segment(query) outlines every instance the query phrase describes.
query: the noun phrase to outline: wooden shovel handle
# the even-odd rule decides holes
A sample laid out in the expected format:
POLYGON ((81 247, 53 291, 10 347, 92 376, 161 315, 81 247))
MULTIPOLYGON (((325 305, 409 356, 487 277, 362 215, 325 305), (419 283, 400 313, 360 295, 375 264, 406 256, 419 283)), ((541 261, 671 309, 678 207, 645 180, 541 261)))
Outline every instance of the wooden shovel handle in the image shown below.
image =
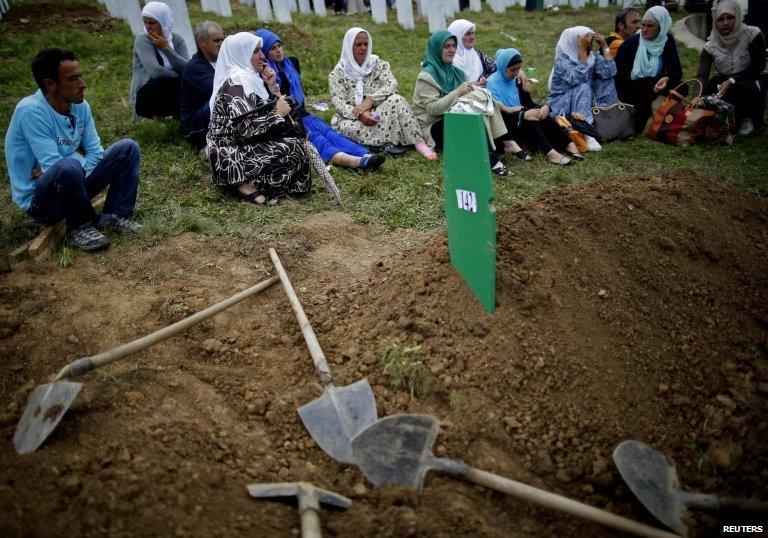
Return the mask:
POLYGON ((101 366, 108 364, 145 349, 213 316, 218 313, 271 286, 279 280, 277 276, 273 276, 268 279, 257 284, 182 320, 141 338, 91 357, 87 357, 76 360, 63 368, 56 377, 57 380, 81 375, 101 366))
POLYGON ((288 277, 274 248, 270 248, 269 252, 271 259, 285 290, 298 321, 306 343, 314 363, 316 372, 323 387, 333 383, 330 369, 316 336, 294 290, 288 277))
POLYGON ((473 468, 460 461, 441 459, 436 460, 435 469, 470 482, 513 496, 517 497, 609 527, 617 529, 640 536, 653 537, 678 537, 676 535, 582 503, 574 500, 481 470, 473 468))

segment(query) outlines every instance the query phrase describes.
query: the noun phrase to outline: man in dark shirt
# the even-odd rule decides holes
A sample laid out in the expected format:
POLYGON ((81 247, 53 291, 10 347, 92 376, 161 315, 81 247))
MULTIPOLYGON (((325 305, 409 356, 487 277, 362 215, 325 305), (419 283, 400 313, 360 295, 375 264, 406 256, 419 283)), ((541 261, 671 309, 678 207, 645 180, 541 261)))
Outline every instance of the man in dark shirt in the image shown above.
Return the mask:
POLYGON ((209 102, 213 89, 215 65, 224 36, 221 26, 214 22, 204 21, 197 25, 194 34, 198 50, 187 64, 182 75, 180 102, 180 115, 183 134, 198 151, 206 145, 206 135, 210 118, 209 102))

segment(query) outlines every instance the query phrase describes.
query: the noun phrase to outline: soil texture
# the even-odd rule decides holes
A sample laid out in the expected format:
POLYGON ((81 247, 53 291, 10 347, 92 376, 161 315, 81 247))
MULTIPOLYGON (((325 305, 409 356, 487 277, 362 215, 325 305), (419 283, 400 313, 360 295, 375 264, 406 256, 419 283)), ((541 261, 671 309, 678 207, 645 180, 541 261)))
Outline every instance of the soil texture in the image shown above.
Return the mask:
MULTIPOLYGON (((403 412, 431 413, 441 421, 435 453, 658 526, 621 481, 610 454, 623 439, 637 439, 652 445, 675 463, 685 490, 768 499, 768 423, 768 201, 719 182, 682 172, 667 176, 603 181, 559 188, 499 213, 496 313, 486 314, 451 267, 445 238, 402 231, 386 232, 357 224, 340 213, 323 213, 285 230, 276 246, 340 386, 367 377, 373 386, 380 416, 403 412), (400 359, 401 385, 391 359, 400 359)), ((266 278, 272 272, 265 242, 248 238, 209 238, 185 235, 151 247, 118 243, 96 256, 77 253, 72 268, 28 262, 0 276, 0 468, 0 535, 228 535, 293 536, 299 532, 296 506, 249 498, 246 484, 304 480, 353 498, 349 511, 322 510, 323 532, 330 536, 612 536, 609 530, 431 472, 420 495, 401 487, 373 488, 356 468, 334 462, 316 446, 298 419, 296 408, 320 394, 307 348, 285 295, 279 284, 162 344, 82 377, 83 389, 52 435, 33 455, 17 456, 10 441, 31 390, 71 360, 92 355, 158 329, 266 278)), ((718 518, 697 514, 691 520, 695 535, 715 534, 718 518)))

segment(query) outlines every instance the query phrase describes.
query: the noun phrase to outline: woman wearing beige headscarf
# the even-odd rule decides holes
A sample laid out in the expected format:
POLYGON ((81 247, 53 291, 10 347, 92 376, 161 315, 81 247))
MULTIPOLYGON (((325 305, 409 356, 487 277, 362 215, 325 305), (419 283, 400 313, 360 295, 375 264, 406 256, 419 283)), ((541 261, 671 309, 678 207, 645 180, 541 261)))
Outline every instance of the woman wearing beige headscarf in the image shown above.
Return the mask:
POLYGON ((329 76, 329 89, 331 100, 336 112, 331 121, 332 127, 348 138, 364 145, 383 148, 388 154, 399 155, 405 152, 404 146, 412 146, 429 160, 436 159, 436 154, 426 144, 422 137, 419 125, 409 104, 399 93, 399 87, 388 63, 372 53, 372 42, 370 34, 362 28, 351 28, 344 36, 340 60, 329 76))
POLYGON ((748 136, 754 133, 754 122, 761 122, 765 105, 764 90, 761 86, 760 75, 765 70, 766 60, 766 46, 765 39, 759 28, 744 24, 741 6, 735 0, 722 0, 713 11, 713 28, 700 56, 700 62, 697 77, 705 86, 705 94, 719 94, 726 101, 734 105, 736 118, 739 123, 739 135, 748 136), (711 79, 707 80, 714 65, 715 74, 711 79))

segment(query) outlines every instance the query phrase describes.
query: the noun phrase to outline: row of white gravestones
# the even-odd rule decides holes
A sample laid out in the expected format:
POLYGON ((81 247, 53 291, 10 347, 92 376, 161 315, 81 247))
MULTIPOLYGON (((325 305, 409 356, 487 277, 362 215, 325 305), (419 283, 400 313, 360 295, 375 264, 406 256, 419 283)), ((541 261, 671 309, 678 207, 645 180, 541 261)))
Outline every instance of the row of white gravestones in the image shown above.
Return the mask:
MULTIPOLYGON (((144 33, 144 27, 141 15, 141 8, 139 0, 98 0, 104 3, 110 16, 124 20, 128 23, 134 36, 144 33)), ((172 9, 175 25, 174 32, 180 35, 183 39, 190 53, 194 53, 197 49, 192 29, 186 4, 184 0, 158 0, 167 4, 172 9)))

